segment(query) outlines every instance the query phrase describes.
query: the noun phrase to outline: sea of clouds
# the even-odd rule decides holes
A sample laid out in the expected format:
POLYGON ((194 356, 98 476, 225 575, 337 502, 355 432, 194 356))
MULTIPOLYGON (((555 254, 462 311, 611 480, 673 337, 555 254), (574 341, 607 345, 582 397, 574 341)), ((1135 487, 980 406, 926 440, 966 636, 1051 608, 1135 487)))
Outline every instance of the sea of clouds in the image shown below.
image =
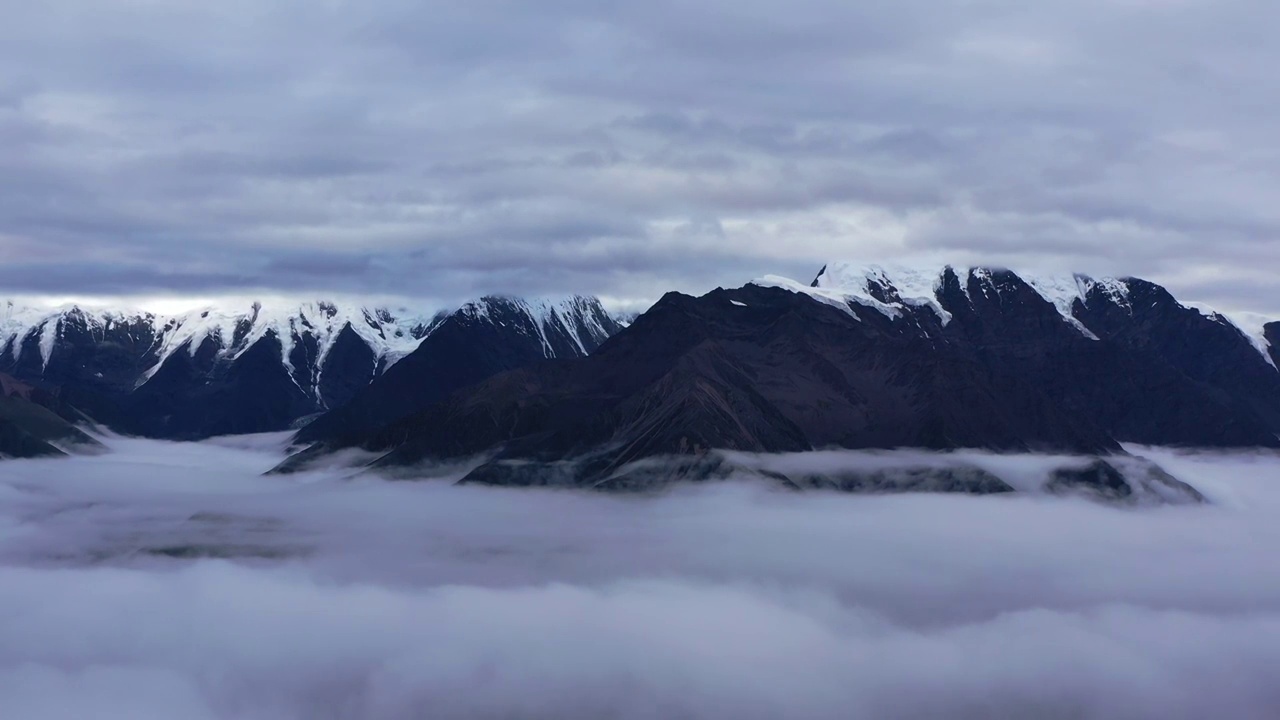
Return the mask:
POLYGON ((645 497, 452 486, 449 477, 398 483, 334 469, 284 477, 260 475, 282 458, 284 437, 266 436, 194 445, 110 438, 114 453, 102 457, 0 463, 0 718, 7 720, 109 719, 262 720, 392 719, 943 718, 1280 718, 1280 572, 1280 456, 1139 450, 1208 496, 1208 505, 1119 507, 1080 499, 1023 494, 992 496, 798 494, 750 482, 713 483, 645 497))

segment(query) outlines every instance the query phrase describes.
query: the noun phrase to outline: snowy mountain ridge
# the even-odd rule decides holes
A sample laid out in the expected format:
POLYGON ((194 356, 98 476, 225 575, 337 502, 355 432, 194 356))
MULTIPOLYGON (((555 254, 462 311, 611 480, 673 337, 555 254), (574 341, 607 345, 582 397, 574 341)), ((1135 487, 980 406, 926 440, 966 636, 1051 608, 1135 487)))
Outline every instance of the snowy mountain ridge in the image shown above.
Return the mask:
POLYGON ((393 361, 412 351, 443 313, 425 315, 406 310, 327 301, 274 301, 237 304, 212 305, 180 313, 162 314, 131 308, 102 308, 75 303, 48 307, 10 301, 0 302, 0 353, 10 350, 16 362, 29 348, 31 338, 37 337, 42 366, 47 368, 58 340, 72 321, 97 337, 121 326, 143 326, 151 331, 157 358, 144 377, 149 378, 166 360, 181 349, 192 355, 210 342, 219 356, 232 360, 271 332, 281 340, 285 365, 293 371, 289 358, 297 340, 306 333, 316 337, 323 359, 341 330, 349 325, 379 357, 393 361))
POLYGON ((148 380, 178 351, 191 356, 210 348, 218 359, 233 361, 266 336, 273 335, 281 342, 282 361, 291 375, 297 370, 291 358, 304 336, 316 341, 315 366, 322 367, 342 331, 349 327, 373 352, 381 372, 417 348, 424 338, 454 312, 477 320, 493 317, 495 305, 515 309, 525 315, 546 344, 548 332, 563 331, 585 351, 577 321, 585 322, 587 331, 603 333, 600 314, 604 312, 595 299, 575 295, 552 298, 512 298, 488 296, 458 306, 425 313, 404 308, 325 300, 304 301, 280 299, 211 305, 179 313, 163 314, 132 308, 107 308, 75 303, 45 306, 9 300, 0 302, 0 355, 10 354, 16 363, 36 344, 42 368, 47 369, 55 348, 70 322, 98 337, 124 326, 150 330, 156 359, 145 372, 141 382, 148 380))
POLYGON ((61 325, 64 320, 71 317, 79 317, 88 327, 101 331, 105 331, 116 325, 125 325, 140 322, 154 324, 157 318, 154 314, 138 310, 86 309, 77 304, 43 306, 9 300, 0 302, 0 355, 11 351, 15 359, 21 357, 25 345, 30 338, 37 337, 42 366, 47 366, 58 338, 61 325))
POLYGON ((497 371, 544 359, 585 356, 622 327, 594 297, 526 298, 488 296, 446 310, 426 311, 354 301, 244 300, 173 312, 102 307, 87 303, 48 305, 0 300, 0 371, 64 396, 81 411, 126 433, 188 440, 219 434, 276 431, 346 404, 372 382, 422 353, 413 366, 436 365, 441 388, 452 388, 450 374, 467 365, 497 371))
POLYGON ((218 356, 232 361, 269 334, 278 338, 282 346, 282 361, 292 376, 297 370, 292 359, 296 345, 306 336, 313 338, 317 346, 314 366, 322 367, 342 331, 349 327, 371 350, 383 370, 413 350, 442 318, 442 313, 428 316, 405 310, 321 301, 292 304, 266 305, 257 301, 244 310, 214 307, 200 309, 162 321, 157 364, 143 376, 148 380, 174 352, 184 351, 193 356, 207 343, 212 342, 218 356))
MULTIPOLYGON (((1098 336, 1080 319, 1078 309, 1089 305, 1091 298, 1100 298, 1133 314, 1132 285, 1140 280, 1129 277, 1110 277, 1094 278, 1083 274, 1061 275, 1043 275, 990 267, 947 266, 928 268, 835 261, 827 264, 809 285, 778 276, 766 276, 752 283, 759 286, 780 288, 807 295, 820 302, 838 307, 857 317, 850 309, 850 303, 874 309, 892 320, 919 308, 927 308, 937 315, 944 326, 952 320, 952 314, 944 308, 940 299, 945 280, 950 273, 967 299, 972 291, 998 295, 1001 287, 995 280, 997 273, 1010 272, 1056 308, 1065 321, 1086 337, 1097 341, 1098 336)), ((1248 339, 1267 363, 1276 367, 1265 331, 1269 319, 1249 313, 1222 313, 1202 304, 1175 301, 1183 308, 1197 312, 1208 319, 1231 327, 1248 339)))
MULTIPOLYGON (((1143 279, 1019 273, 997 267, 898 267, 831 262, 806 283, 775 275, 737 288, 718 288, 699 297, 673 291, 586 358, 569 363, 525 362, 518 374, 469 375, 440 393, 414 379, 459 374, 481 356, 446 366, 407 359, 371 384, 366 398, 301 429, 294 439, 301 450, 279 468, 282 473, 323 466, 354 450, 379 469, 486 459, 463 478, 463 484, 641 490, 675 480, 725 478, 734 473, 715 452, 800 453, 833 448, 876 450, 907 448, 1123 456, 1126 444, 1213 448, 1280 448, 1280 322, 1253 321, 1252 331, 1270 341, 1264 356, 1244 321, 1182 302, 1162 286, 1143 279), (425 402, 364 418, 400 397, 427 398, 425 402)), ((834 479, 819 472, 816 486, 866 491, 878 483, 872 476, 834 479)), ((1117 477, 1098 466, 1086 473, 1109 487, 1117 477)), ((952 477, 946 487, 963 491, 964 482, 952 477)))

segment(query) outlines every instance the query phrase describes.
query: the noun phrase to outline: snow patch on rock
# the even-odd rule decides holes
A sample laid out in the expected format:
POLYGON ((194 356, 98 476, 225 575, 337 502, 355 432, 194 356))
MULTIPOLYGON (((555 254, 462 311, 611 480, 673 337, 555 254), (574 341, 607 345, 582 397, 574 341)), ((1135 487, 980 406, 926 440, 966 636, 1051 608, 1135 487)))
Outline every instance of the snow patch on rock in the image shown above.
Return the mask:
POLYGON ((857 320, 862 321, 850 306, 848 298, 842 293, 825 289, 808 286, 791 279, 775 275, 767 275, 761 278, 754 280, 751 284, 762 287, 777 288, 800 294, 807 295, 817 301, 839 309, 857 320))
POLYGON ((1062 317, 1086 337, 1093 340, 1100 339, 1073 315, 1076 301, 1086 306, 1089 291, 1097 282, 1084 275, 1076 274, 1071 276, 1054 276, 1020 275, 1020 277, 1047 301, 1054 305, 1062 317))
POLYGON ((1184 307, 1196 310, 1205 316, 1231 326, 1242 334, 1257 350, 1263 358, 1271 367, 1279 369, 1276 364, 1271 354, 1271 343, 1266 339, 1265 326, 1276 320, 1259 314, 1244 312, 1223 313, 1205 305, 1197 303, 1183 303, 1184 307))
POLYGON ((930 308, 946 326, 952 319, 952 315, 943 308, 937 298, 943 275, 943 269, 924 269, 906 266, 859 265, 845 262, 834 262, 827 265, 814 282, 817 287, 842 294, 853 302, 876 309, 891 319, 901 317, 906 309, 930 308), (883 300, 876 297, 873 288, 878 289, 883 300))

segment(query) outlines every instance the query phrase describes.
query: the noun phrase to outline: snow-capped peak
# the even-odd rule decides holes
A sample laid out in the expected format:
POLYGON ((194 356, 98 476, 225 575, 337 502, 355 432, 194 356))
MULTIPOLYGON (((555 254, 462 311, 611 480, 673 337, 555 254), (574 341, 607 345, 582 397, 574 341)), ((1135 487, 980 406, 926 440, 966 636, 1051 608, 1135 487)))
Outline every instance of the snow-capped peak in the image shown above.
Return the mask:
POLYGON ((808 286, 787 278, 771 275, 755 280, 752 284, 764 287, 775 287, 807 295, 818 301, 841 309, 856 319, 861 320, 851 307, 851 303, 873 309, 894 320, 917 308, 928 308, 946 325, 952 320, 952 316, 937 299, 944 270, 931 271, 903 266, 859 265, 843 262, 833 262, 824 266, 814 281, 808 286))
MULTIPOLYGON (((769 276, 753 281, 755 285, 780 288, 807 295, 820 302, 840 308, 855 318, 860 319, 853 309, 854 304, 874 309, 892 319, 900 318, 907 309, 928 307, 947 325, 953 316, 942 305, 939 299, 948 268, 956 274, 965 297, 969 298, 969 282, 974 279, 984 291, 991 288, 999 289, 994 280, 999 270, 992 267, 972 267, 945 266, 936 269, 905 266, 863 265, 845 262, 832 262, 824 266, 810 286, 780 276, 769 276)), ((1081 274, 1053 275, 1012 272, 1046 301, 1054 306, 1063 320, 1089 339, 1098 340, 1098 336, 1076 317, 1077 303, 1084 308, 1100 297, 1130 313, 1134 312, 1132 279, 1112 277, 1096 278, 1081 274)), ((1269 365, 1276 366, 1264 330, 1269 318, 1246 313, 1225 314, 1193 303, 1179 303, 1182 307, 1196 310, 1206 317, 1232 326, 1253 344, 1269 365)))
POLYGON ((842 292, 830 290, 818 287, 807 286, 792 279, 776 275, 767 275, 750 283, 762 287, 778 288, 795 293, 807 295, 817 301, 837 308, 848 314, 856 320, 862 321, 853 311, 849 305, 849 300, 842 292))
POLYGON ((0 305, 0 354, 11 349, 16 359, 22 353, 22 340, 33 332, 39 331, 41 335, 42 364, 47 368, 49 353, 45 349, 46 343, 52 350, 52 344, 56 337, 56 321, 67 308, 52 309, 48 308, 39 308, 6 301, 0 305), (45 335, 52 335, 47 344, 45 341, 45 335))
POLYGON ((255 301, 246 306, 209 306, 168 318, 160 325, 159 360, 144 376, 144 381, 150 379, 175 352, 184 351, 193 356, 208 342, 212 342, 218 357, 234 360, 268 335, 274 335, 281 342, 283 363, 292 377, 296 370, 291 359, 296 345, 303 336, 309 336, 316 341, 315 376, 311 381, 318 387, 320 370, 341 333, 348 327, 372 350, 381 367, 387 367, 414 350, 438 320, 412 311, 328 301, 255 301))
POLYGON ((858 265, 845 262, 833 262, 824 267, 813 283, 815 287, 839 293, 851 301, 876 309, 892 318, 900 317, 905 308, 929 307, 946 326, 953 316, 944 309, 937 299, 944 269, 926 270, 908 266, 858 265))
MULTIPOLYGON (((946 326, 953 318, 938 299, 948 270, 955 273, 965 297, 969 298, 969 281, 976 278, 983 287, 992 286, 997 269, 990 267, 947 266, 926 268, 901 265, 863 265, 845 262, 833 262, 826 264, 809 289, 788 279, 772 276, 759 280, 755 284, 779 287, 808 294, 823 302, 848 308, 850 302, 874 309, 892 319, 900 318, 908 309, 929 308, 946 326)), ((1100 288, 1116 303, 1129 308, 1129 290, 1123 280, 1113 278, 1093 279, 1084 275, 1050 276, 1014 273, 1057 309, 1064 320, 1086 337, 1096 340, 1097 336, 1074 316, 1075 301, 1086 302, 1091 289, 1100 288)))
POLYGON ((138 322, 150 322, 155 319, 152 314, 136 309, 105 310, 82 307, 75 303, 43 306, 6 300, 0 303, 0 356, 10 351, 15 361, 22 357, 26 339, 37 335, 42 370, 47 368, 65 321, 73 317, 82 322, 91 331, 102 332, 114 325, 138 322))
POLYGON ((529 298, 487 296, 478 300, 467 303, 458 309, 457 313, 469 318, 491 322, 504 323, 504 312, 516 312, 532 330, 542 344, 544 355, 549 358, 557 356, 552 337, 563 337, 573 344, 581 355, 589 354, 588 343, 594 347, 621 325, 606 312, 598 299, 584 296, 529 298), (615 327, 606 329, 605 322, 611 322, 615 327))

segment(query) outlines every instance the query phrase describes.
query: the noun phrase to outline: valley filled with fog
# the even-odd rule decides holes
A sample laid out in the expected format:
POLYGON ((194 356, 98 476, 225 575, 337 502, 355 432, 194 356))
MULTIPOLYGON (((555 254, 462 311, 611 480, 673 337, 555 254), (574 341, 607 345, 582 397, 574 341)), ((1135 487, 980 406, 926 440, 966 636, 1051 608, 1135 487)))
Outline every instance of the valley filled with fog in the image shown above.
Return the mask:
POLYGON ((677 487, 658 494, 612 494, 454 486, 462 471, 417 481, 393 481, 337 469, 264 477, 285 456, 285 434, 183 444, 107 437, 111 454, 73 459, 5 462, 0 471, 0 713, 25 718, 345 719, 350 718, 1272 718, 1280 714, 1280 574, 1273 571, 1280 532, 1280 456, 1131 448, 1203 493, 1207 504, 1117 504, 1020 492, 996 496, 796 493, 749 479, 677 487))

